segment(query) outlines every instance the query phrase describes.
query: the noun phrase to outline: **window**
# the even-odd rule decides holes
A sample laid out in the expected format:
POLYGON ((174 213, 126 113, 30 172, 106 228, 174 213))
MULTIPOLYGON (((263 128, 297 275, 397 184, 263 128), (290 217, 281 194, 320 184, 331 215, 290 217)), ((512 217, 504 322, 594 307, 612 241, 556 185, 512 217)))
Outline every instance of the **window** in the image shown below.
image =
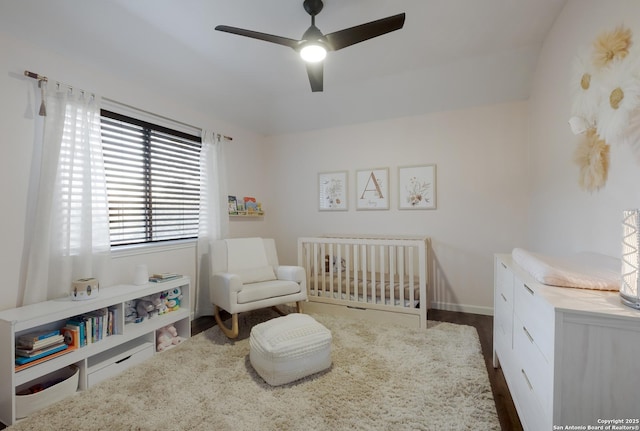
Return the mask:
POLYGON ((109 225, 111 246, 147 243, 181 239, 196 238, 198 231, 198 218, 200 190, 200 178, 199 157, 201 145, 200 137, 174 130, 105 110, 101 110, 101 129, 109 206, 109 225))

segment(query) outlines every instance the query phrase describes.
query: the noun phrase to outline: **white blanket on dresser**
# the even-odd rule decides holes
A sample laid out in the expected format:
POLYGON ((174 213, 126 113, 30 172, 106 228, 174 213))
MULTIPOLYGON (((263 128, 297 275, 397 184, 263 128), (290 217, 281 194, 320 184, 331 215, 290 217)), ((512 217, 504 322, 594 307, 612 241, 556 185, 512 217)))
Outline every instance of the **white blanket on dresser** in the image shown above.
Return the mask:
POLYGON ((532 275, 538 282, 549 285, 567 287, 602 290, 619 290, 621 281, 621 263, 619 259, 597 253, 587 252, 578 253, 570 256, 560 257, 539 254, 530 252, 520 248, 515 248, 512 252, 513 260, 532 275))

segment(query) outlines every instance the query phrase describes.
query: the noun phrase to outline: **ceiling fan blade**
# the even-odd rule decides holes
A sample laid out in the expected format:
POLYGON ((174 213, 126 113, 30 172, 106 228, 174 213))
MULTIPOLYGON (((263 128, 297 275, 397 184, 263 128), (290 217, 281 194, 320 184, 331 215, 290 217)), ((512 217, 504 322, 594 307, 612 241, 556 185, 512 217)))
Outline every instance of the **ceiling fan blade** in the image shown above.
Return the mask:
POLYGON ((333 50, 338 50, 367 40, 402 28, 405 20, 405 12, 397 15, 392 16, 349 28, 325 35, 333 50))
POLYGON ((306 63, 306 67, 312 91, 313 92, 323 92, 323 61, 313 63, 306 63))
POLYGON ((252 38, 286 46, 294 49, 298 48, 300 42, 297 40, 274 35, 239 28, 223 25, 219 25, 215 27, 215 31, 216 30, 234 34, 252 38))

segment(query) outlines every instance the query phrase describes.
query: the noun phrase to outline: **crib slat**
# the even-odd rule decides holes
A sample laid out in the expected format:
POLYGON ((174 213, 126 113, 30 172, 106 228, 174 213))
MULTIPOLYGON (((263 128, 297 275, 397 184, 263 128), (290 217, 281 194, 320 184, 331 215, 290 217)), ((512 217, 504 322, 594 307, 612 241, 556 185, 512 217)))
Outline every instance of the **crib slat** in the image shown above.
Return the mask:
POLYGON ((329 294, 330 292, 332 298, 334 298, 333 294, 334 294, 333 286, 334 266, 335 256, 333 253, 333 243, 328 243, 330 244, 327 244, 329 248, 328 255, 329 253, 329 294))
POLYGON ((334 270, 338 273, 335 274, 337 282, 336 283, 336 287, 338 291, 338 298, 343 292, 342 275, 342 247, 340 244, 336 244, 336 264, 334 270))
POLYGON ((359 279, 358 281, 359 273, 359 246, 355 244, 352 245, 354 254, 353 258, 354 264, 354 272, 353 276, 354 282, 354 295, 355 301, 358 301, 359 295, 359 279))
POLYGON ((400 289, 399 290, 400 302, 402 306, 404 306, 405 300, 405 294, 404 290, 405 282, 405 267, 404 262, 405 246, 398 246, 399 251, 398 255, 399 259, 398 263, 399 281, 399 285, 400 289))
POLYGON ((380 269, 380 278, 379 283, 380 289, 380 295, 381 303, 384 304, 386 303, 386 299, 385 276, 385 267, 384 263, 385 261, 384 257, 385 251, 385 246, 380 244, 379 249, 379 260, 378 258, 380 269))
POLYGON ((369 302, 367 298, 368 298, 367 283, 368 278, 367 269, 367 245, 363 244, 361 248, 361 264, 362 282, 363 302, 369 302))
POLYGON ((414 275, 414 248, 410 247, 408 250, 409 254, 408 258, 409 262, 409 307, 413 308, 415 307, 414 288, 415 280, 414 275))
POLYGON ((395 264, 396 254, 395 256, 396 251, 396 247, 392 245, 388 249, 389 269, 389 287, 390 305, 395 305, 395 290, 396 268, 395 264))
POLYGON ((351 266, 350 249, 350 245, 346 244, 344 245, 345 253, 345 273, 344 280, 346 295, 345 299, 349 299, 351 295, 351 290, 352 290, 350 282, 350 270, 351 266))
POLYGON ((312 257, 311 261, 314 262, 313 267, 309 267, 313 269, 313 275, 312 279, 313 281, 313 286, 312 286, 316 296, 318 296, 318 265, 320 264, 318 260, 318 244, 314 242, 312 245, 312 257))
MULTIPOLYGON (((306 243, 300 247, 301 251, 304 261, 304 268, 312 268, 311 263, 311 255, 310 248, 314 245, 306 243)), ((308 290, 308 293, 313 288, 311 284, 312 276, 311 271, 305 271, 308 290)))

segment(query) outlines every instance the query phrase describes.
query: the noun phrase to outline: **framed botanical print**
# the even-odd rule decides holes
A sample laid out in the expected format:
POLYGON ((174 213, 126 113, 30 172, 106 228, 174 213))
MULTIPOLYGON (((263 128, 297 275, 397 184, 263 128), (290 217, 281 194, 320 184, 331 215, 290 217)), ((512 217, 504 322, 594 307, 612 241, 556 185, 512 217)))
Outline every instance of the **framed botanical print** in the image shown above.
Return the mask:
POLYGON ((376 168, 374 169, 358 170, 356 173, 356 210, 389 210, 389 183, 388 168, 376 168))
POLYGON ((344 211, 348 209, 347 192, 348 187, 347 180, 347 171, 341 171, 335 172, 318 173, 318 187, 319 209, 321 211, 344 211))
POLYGON ((430 164, 428 165, 399 167, 398 183, 399 185, 399 209, 436 209, 436 164, 430 164))

